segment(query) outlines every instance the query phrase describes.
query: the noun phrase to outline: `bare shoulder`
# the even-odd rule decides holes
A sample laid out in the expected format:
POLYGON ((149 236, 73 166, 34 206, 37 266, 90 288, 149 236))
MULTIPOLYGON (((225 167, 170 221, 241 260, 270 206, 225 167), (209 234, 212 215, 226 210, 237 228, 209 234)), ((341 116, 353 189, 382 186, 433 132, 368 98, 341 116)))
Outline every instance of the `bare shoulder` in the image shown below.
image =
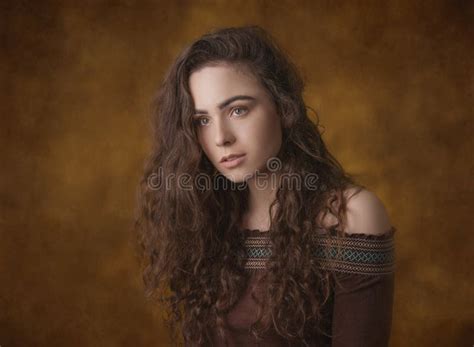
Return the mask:
MULTIPOLYGON (((345 233, 357 233, 377 235, 386 233, 391 227, 391 223, 388 214, 384 205, 380 198, 373 192, 367 189, 359 187, 351 187, 344 190, 344 195, 347 200, 345 233)), ((326 228, 338 225, 338 219, 332 214, 326 211, 318 217, 321 225, 326 228)), ((337 226, 336 229, 340 230, 337 226)))
POLYGON ((373 192, 366 189, 362 189, 357 192, 355 188, 349 188, 344 194, 348 194, 347 209, 347 224, 344 231, 347 233, 360 233, 378 235, 386 233, 392 226, 386 209, 381 199, 373 192))

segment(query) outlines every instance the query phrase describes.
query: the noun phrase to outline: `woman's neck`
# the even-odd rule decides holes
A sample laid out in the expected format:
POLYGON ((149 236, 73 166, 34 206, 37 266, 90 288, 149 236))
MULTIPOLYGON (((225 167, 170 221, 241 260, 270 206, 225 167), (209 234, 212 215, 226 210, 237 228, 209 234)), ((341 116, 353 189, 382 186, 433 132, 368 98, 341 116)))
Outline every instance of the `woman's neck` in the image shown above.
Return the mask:
MULTIPOLYGON (((263 179, 258 180, 254 177, 248 181, 249 194, 248 199, 248 209, 245 211, 242 222, 242 227, 251 229, 268 230, 270 229, 271 222, 269 212, 270 205, 276 198, 276 194, 279 186, 276 183, 276 177, 271 177, 265 180, 263 179)), ((274 216, 276 206, 275 204, 272 211, 274 216)))

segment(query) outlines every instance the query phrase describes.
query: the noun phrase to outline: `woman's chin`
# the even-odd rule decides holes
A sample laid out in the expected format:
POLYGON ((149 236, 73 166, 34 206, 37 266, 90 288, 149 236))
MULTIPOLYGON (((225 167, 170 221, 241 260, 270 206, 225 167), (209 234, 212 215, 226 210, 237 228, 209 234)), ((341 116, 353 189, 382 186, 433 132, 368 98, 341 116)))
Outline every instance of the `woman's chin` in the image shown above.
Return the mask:
POLYGON ((243 172, 234 171, 230 172, 221 172, 223 176, 224 176, 230 181, 234 183, 242 183, 246 182, 254 176, 254 174, 246 172, 243 172))

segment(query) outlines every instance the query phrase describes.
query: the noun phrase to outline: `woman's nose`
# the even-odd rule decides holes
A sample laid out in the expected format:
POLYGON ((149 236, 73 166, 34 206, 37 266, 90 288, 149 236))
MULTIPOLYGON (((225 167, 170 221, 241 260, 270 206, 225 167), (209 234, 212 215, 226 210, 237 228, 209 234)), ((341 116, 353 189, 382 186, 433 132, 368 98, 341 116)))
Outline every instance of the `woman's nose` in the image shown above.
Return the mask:
POLYGON ((217 146, 221 146, 232 143, 235 139, 232 128, 229 124, 227 124, 226 120, 220 120, 216 122, 215 137, 215 142, 217 146))

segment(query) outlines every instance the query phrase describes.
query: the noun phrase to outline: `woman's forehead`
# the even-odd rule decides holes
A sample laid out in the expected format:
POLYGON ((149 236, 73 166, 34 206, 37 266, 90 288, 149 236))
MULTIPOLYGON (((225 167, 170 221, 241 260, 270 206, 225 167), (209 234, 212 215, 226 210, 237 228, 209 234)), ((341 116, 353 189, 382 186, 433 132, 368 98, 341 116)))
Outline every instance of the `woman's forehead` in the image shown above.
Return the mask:
POLYGON ((197 68, 192 71, 191 74, 195 72, 199 71, 205 68, 210 68, 215 67, 226 68, 231 69, 239 73, 248 75, 249 77, 253 77, 254 75, 253 71, 249 63, 248 62, 240 61, 232 61, 218 60, 216 61, 211 61, 203 64, 197 68))
POLYGON ((251 70, 250 68, 241 64, 225 63, 219 63, 221 64, 206 65, 191 73, 189 80, 190 86, 196 82, 206 82, 206 80, 216 80, 222 82, 226 82, 231 83, 235 81, 238 82, 250 83, 253 84, 258 83, 258 79, 251 70))
POLYGON ((189 83, 192 96, 197 108, 215 106, 223 101, 236 95, 248 95, 256 97, 264 92, 263 88, 256 77, 253 74, 239 70, 232 66, 218 65, 220 66, 211 66, 205 67, 191 74, 189 83))

